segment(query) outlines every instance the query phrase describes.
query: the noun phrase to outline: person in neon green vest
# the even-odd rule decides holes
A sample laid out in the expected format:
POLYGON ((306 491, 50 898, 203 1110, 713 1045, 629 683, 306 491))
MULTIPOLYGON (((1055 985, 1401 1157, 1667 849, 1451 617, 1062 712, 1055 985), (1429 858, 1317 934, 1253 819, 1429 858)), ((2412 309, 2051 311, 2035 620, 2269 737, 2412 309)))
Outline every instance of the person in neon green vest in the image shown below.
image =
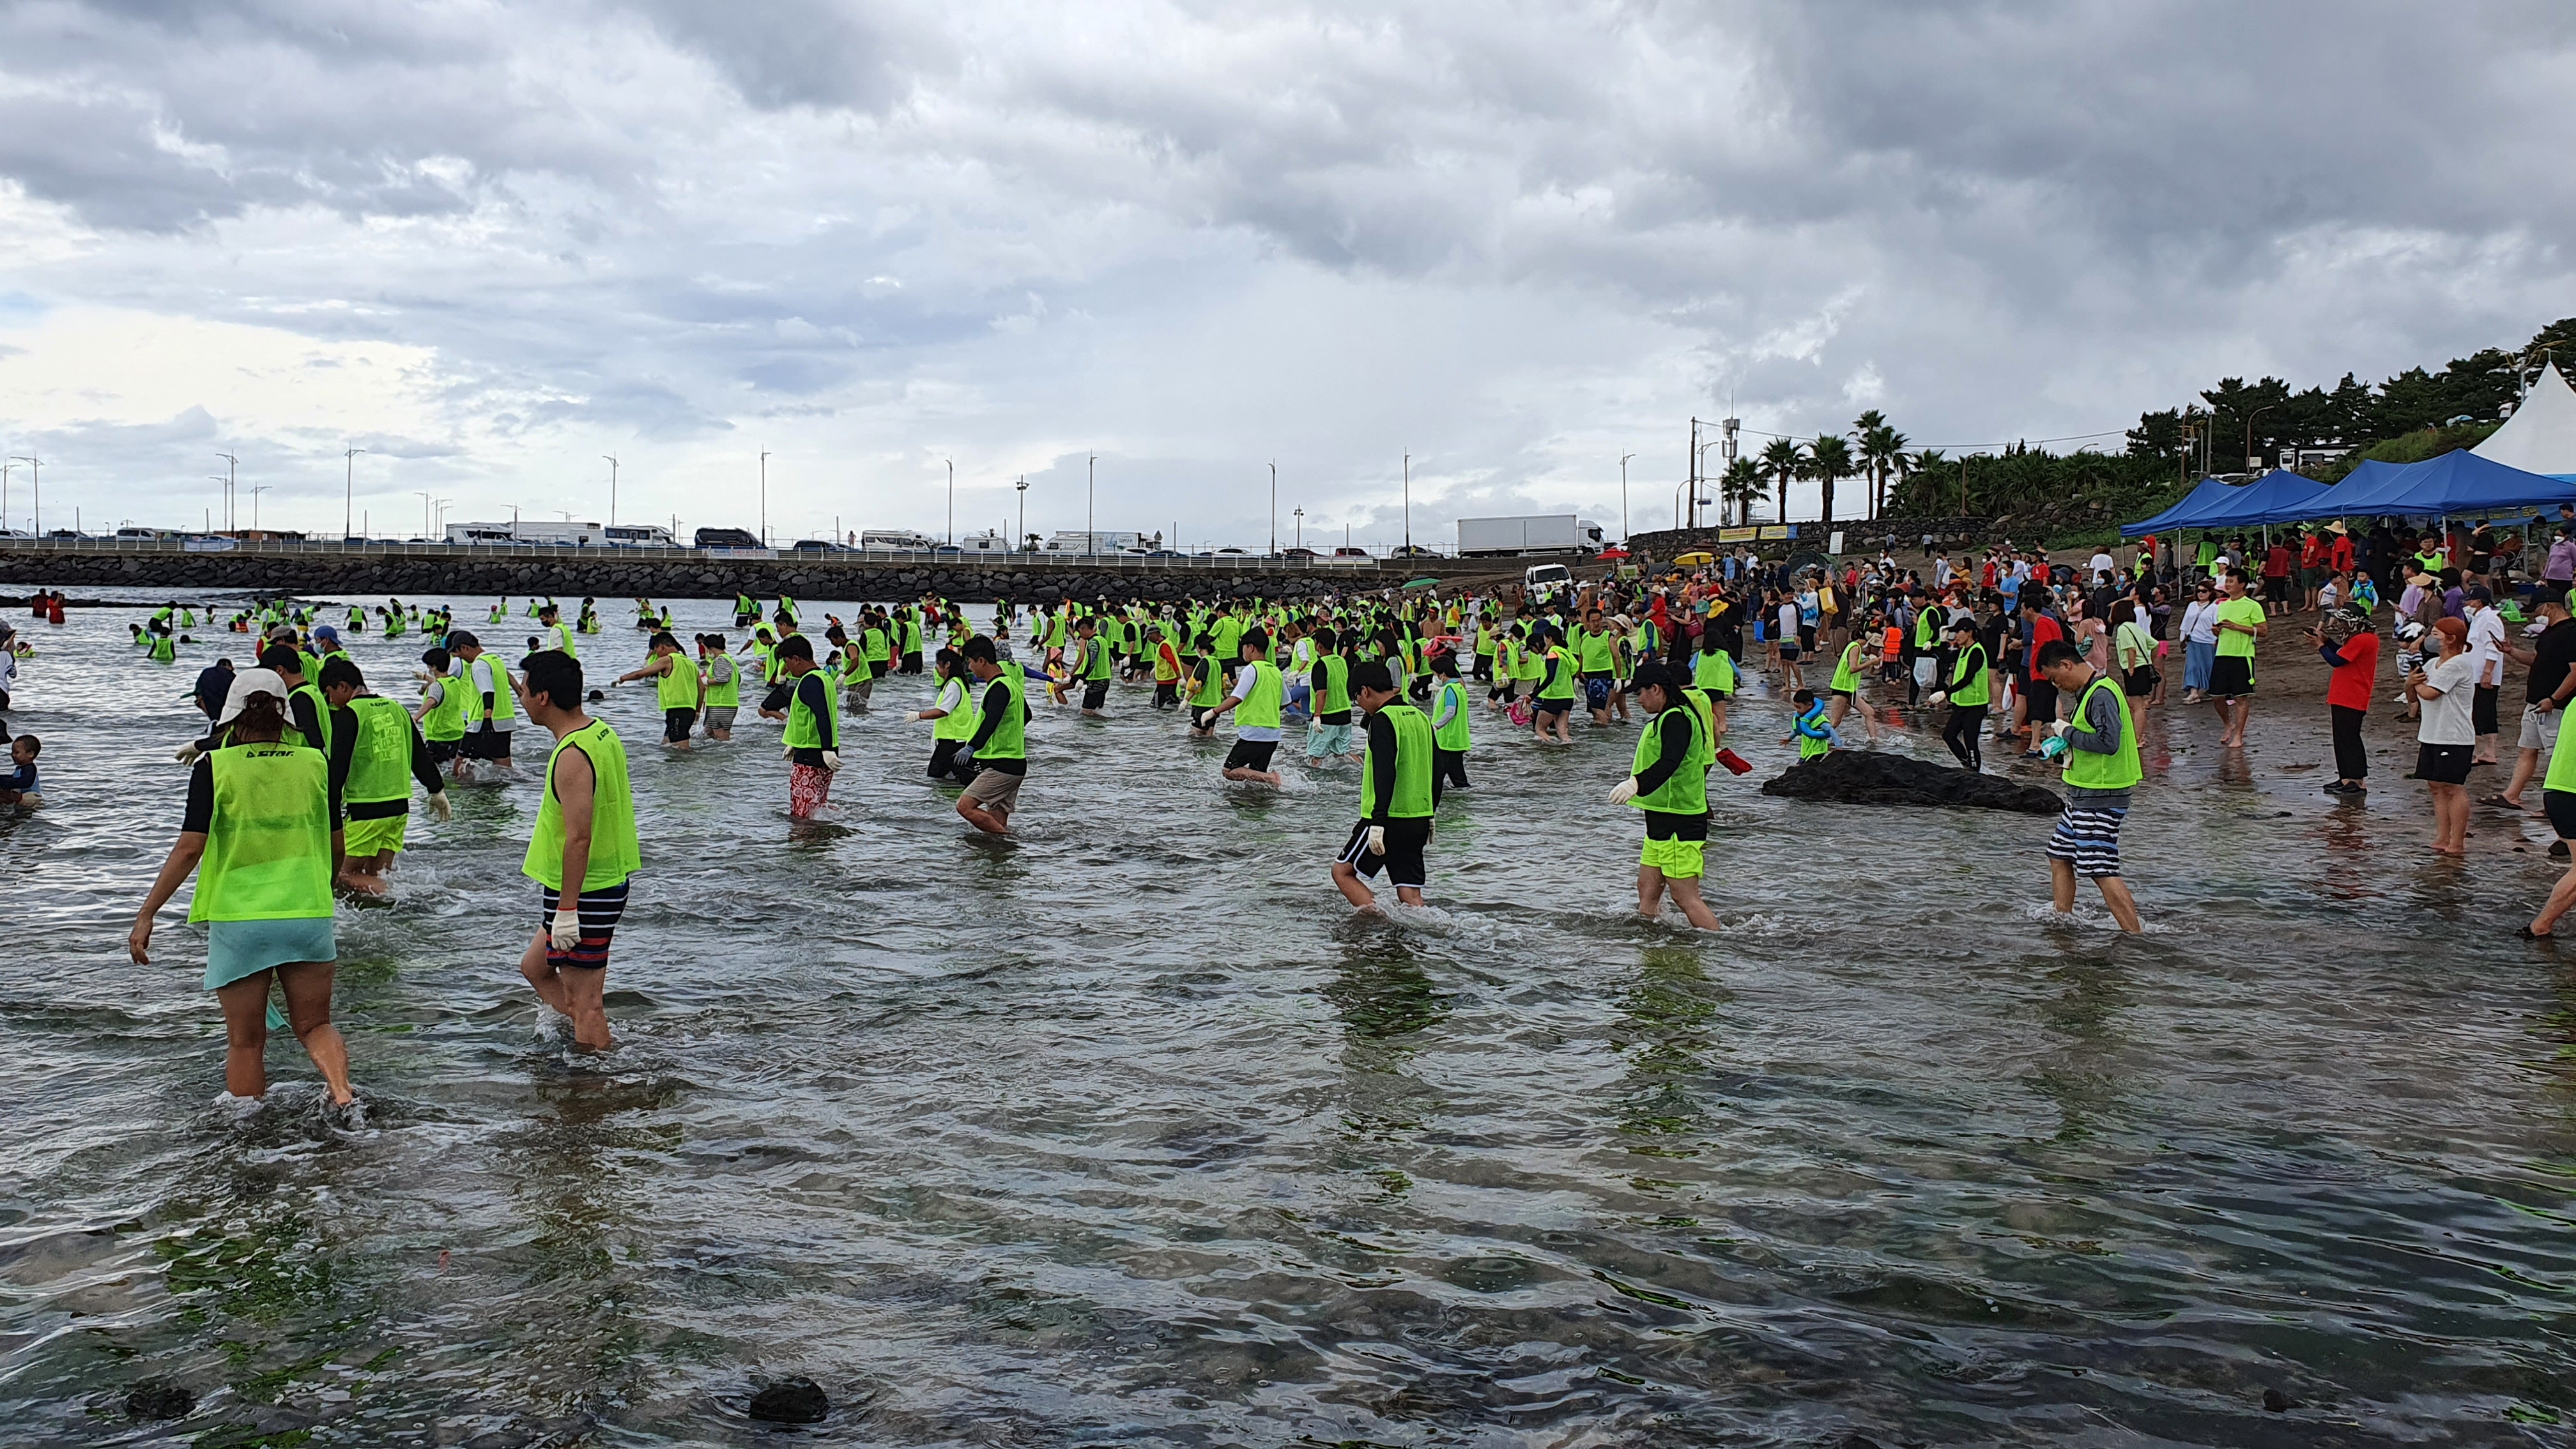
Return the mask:
POLYGON ((615 679, 612 688, 647 678, 656 680, 657 701, 665 716, 664 744, 674 750, 688 750, 700 706, 705 698, 697 663, 684 654, 675 636, 667 632, 657 632, 650 637, 648 663, 615 679))
POLYGON ((1210 729, 1227 713, 1234 713, 1239 734, 1220 771, 1227 780, 1282 785, 1282 775, 1269 768, 1281 738, 1285 685, 1271 654, 1268 635, 1258 628, 1245 630, 1238 638, 1238 659, 1234 685, 1204 717, 1210 729))
POLYGON ((345 1042, 329 1019, 336 953, 332 876, 340 845, 322 751, 285 742, 288 687, 273 671, 257 668, 240 671, 215 724, 220 745, 194 760, 181 831, 133 922, 127 943, 133 963, 147 966, 155 918, 193 872, 199 881, 188 919, 208 927, 204 988, 215 992, 226 1025, 225 1091, 237 1099, 260 1099, 268 1086, 264 1062, 272 982, 284 989, 288 1023, 321 1074, 335 1106, 353 1103, 345 1042))
POLYGON ((1081 682, 1084 688, 1080 710, 1082 717, 1097 719, 1106 718, 1104 708, 1111 681, 1113 663, 1110 647, 1097 618, 1085 617, 1075 628, 1076 645, 1073 677, 1081 682))
POLYGON ((962 792, 955 807, 959 815, 987 835, 1005 835, 1026 775, 1026 725, 1032 714, 1026 703, 1024 666, 999 661, 995 639, 980 635, 970 639, 963 652, 967 667, 984 692, 977 706, 978 720, 966 748, 980 767, 972 783, 962 792))
POLYGON ((468 778, 460 748, 466 727, 461 682, 449 675, 451 656, 444 647, 431 647, 420 656, 426 669, 417 673, 421 683, 421 700, 414 716, 432 765, 447 765, 453 778, 460 780, 468 778))
POLYGON ((614 1045, 604 1007, 605 979, 611 939, 628 900, 630 878, 640 867, 640 851, 626 751, 612 727, 585 714, 582 668, 571 655, 549 649, 528 656, 523 697, 527 717, 553 735, 538 816, 521 871, 541 886, 541 926, 522 956, 519 967, 546 1006, 569 1018, 577 1047, 604 1051, 614 1045))
POLYGON ((438 768, 408 711, 398 701, 368 693, 361 668, 346 655, 334 655, 322 665, 320 688, 332 715, 335 752, 346 756, 343 790, 345 847, 338 885, 362 894, 383 894, 385 876, 405 844, 412 786, 416 781, 428 794, 430 815, 443 823, 451 814, 438 768))
POLYGON ((2141 933, 2143 921, 2122 875, 2117 838, 2129 809, 2132 791, 2143 779, 2139 741, 2128 703, 2118 683, 2097 671, 2071 642, 2060 638, 2040 647, 2034 666, 2074 704, 2070 718, 2051 724, 2053 743, 2061 745, 2068 799, 2045 848, 2051 864, 2054 909, 2063 914, 2073 911, 2078 876, 2093 880, 2123 932, 2141 933))
POLYGON ((1403 699, 1392 671, 1381 661, 1360 664, 1351 674, 1356 701, 1367 714, 1360 818, 1331 869, 1333 882, 1353 907, 1375 909, 1378 900, 1361 878, 1374 878, 1382 867, 1403 905, 1422 905, 1428 876, 1424 856, 1432 835, 1436 803, 1434 730, 1422 711, 1403 699))
POLYGON ((973 680, 961 651, 942 648, 935 657, 934 672, 939 685, 932 706, 906 714, 906 723, 934 722, 934 750, 926 772, 932 780, 952 780, 961 785, 971 784, 977 770, 965 746, 979 722, 974 704, 973 680))
POLYGON ((1630 774, 1609 792, 1609 803, 1634 807, 1646 813, 1646 832, 1637 879, 1640 915, 1658 919, 1664 898, 1669 897, 1693 926, 1714 931, 1719 925, 1700 893, 1708 826, 1705 725, 1666 664, 1641 663, 1636 678, 1638 703, 1651 717, 1637 744, 1630 774))
POLYGON ((1434 749, 1433 793, 1435 806, 1444 788, 1470 789, 1464 761, 1473 746, 1466 685, 1459 677, 1454 650, 1443 648, 1431 654, 1429 666, 1434 681, 1432 719, 1434 749))
POLYGON ((727 652, 723 634, 711 633, 698 636, 702 720, 707 737, 714 741, 728 741, 738 708, 743 670, 741 663, 727 652))

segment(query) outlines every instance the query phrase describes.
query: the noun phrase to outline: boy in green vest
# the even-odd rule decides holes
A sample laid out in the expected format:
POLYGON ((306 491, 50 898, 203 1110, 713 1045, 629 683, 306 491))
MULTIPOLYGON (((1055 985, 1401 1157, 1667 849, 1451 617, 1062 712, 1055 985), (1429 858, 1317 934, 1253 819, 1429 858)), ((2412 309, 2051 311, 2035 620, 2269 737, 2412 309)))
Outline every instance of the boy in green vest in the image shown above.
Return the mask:
POLYGON ((337 884, 361 894, 383 894, 390 865, 405 846, 412 785, 416 782, 428 793, 430 815, 441 822, 450 818, 450 807, 437 766, 408 711, 398 701, 368 693, 360 667, 345 655, 334 655, 321 666, 320 687, 334 718, 335 754, 345 755, 343 864, 337 884))
POLYGON ((1423 905, 1427 874, 1425 851, 1433 832, 1435 747, 1431 723, 1418 708, 1404 701, 1386 664, 1372 661, 1354 667, 1351 677, 1356 701, 1367 715, 1360 818, 1332 868, 1332 881, 1355 908, 1374 909, 1377 896, 1360 880, 1384 869, 1402 904, 1423 905))
POLYGON ((613 1047, 604 1007, 604 979, 611 939, 628 899, 629 879, 641 864, 627 756, 613 728, 584 714, 582 670, 574 656, 550 649, 527 657, 524 698, 527 716, 554 736, 539 811, 521 871, 542 887, 542 925, 521 958, 520 969, 545 1005, 571 1019, 575 1045, 592 1051, 613 1047))
POLYGON ((1031 716, 1025 700, 1026 676, 1020 664, 999 662, 995 640, 979 634, 969 640, 963 652, 967 667, 985 691, 978 708, 978 721, 966 749, 981 768, 956 802, 957 813, 987 835, 1006 835, 1026 771, 1026 725, 1031 716))
POLYGON ((742 671, 740 662, 728 654, 723 634, 705 634, 697 637, 699 656, 700 708, 707 738, 717 741, 728 741, 738 711, 742 671))
POLYGON ((1665 664, 1641 663, 1635 680, 1638 703, 1651 717, 1636 746, 1631 775, 1614 787, 1608 797, 1612 805, 1628 805, 1646 812, 1646 831, 1637 878, 1639 912, 1650 919, 1657 918, 1667 894, 1694 927, 1715 931, 1719 924, 1699 892, 1709 821, 1706 784, 1707 762, 1713 757, 1700 714, 1688 702, 1679 681, 1665 664))
POLYGON ((1257 628, 1244 631, 1238 639, 1235 683, 1224 698, 1207 714, 1210 727, 1226 713, 1234 711, 1239 735, 1222 768, 1223 777, 1229 780, 1258 782, 1277 787, 1283 783, 1282 776, 1269 768, 1281 737, 1285 687, 1280 671, 1272 660, 1269 640, 1265 632, 1257 628))
POLYGON ((2074 704, 2070 717, 2050 725, 2055 741, 2062 742, 2068 800, 2045 849, 2052 867, 2054 908, 2062 914, 2073 911, 2078 875, 2094 881, 2123 932, 2141 932, 2141 917, 2120 872, 2118 836, 2129 806, 2132 789, 2143 779, 2139 745, 2128 703, 2118 684, 2095 670, 2070 641, 2059 639, 2041 646, 2034 665, 2074 704))
POLYGON ((419 672, 422 699, 414 717, 422 734, 426 753, 432 765, 447 765, 455 779, 466 780, 465 764, 459 749, 466 729, 461 684, 449 674, 451 657, 444 647, 431 647, 420 658, 426 670, 419 672))
POLYGON ((656 680, 657 702, 665 714, 665 745, 676 750, 687 750, 703 696, 697 664, 683 653, 674 635, 659 631, 650 636, 648 663, 614 679, 612 689, 648 677, 656 680))

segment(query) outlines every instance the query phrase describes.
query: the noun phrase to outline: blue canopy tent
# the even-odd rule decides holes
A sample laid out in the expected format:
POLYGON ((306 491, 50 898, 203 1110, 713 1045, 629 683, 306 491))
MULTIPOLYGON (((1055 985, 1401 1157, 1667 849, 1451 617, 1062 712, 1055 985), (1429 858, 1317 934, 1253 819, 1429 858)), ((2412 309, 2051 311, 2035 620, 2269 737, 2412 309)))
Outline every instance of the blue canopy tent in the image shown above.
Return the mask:
POLYGON ((2341 483, 2321 493, 2297 519, 2382 515, 2397 516, 2475 517, 2529 507, 2576 502, 2576 483, 2509 467, 2463 449, 2405 468, 2365 462, 2341 483))
POLYGON ((2224 508, 2235 487, 2216 478, 2205 478, 2184 499, 2144 521, 2123 526, 2121 535, 2130 538, 2171 529, 2201 526, 2200 517, 2224 508))
POLYGON ((2248 527, 2317 516, 2309 511, 2314 501, 2330 491, 2327 486, 2287 470, 2276 469, 2248 484, 2230 484, 2214 478, 2206 480, 2182 501, 2148 520, 2122 527, 2124 538, 2178 528, 2214 529, 2248 527))

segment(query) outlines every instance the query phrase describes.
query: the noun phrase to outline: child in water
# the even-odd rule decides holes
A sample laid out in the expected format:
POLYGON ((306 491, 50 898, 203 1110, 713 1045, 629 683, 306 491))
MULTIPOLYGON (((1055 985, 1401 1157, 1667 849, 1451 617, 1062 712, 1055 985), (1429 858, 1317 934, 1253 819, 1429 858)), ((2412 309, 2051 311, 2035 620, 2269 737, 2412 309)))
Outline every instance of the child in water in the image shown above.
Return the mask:
POLYGON ((36 761, 41 749, 41 740, 33 734, 22 734, 12 742, 10 754, 13 770, 0 776, 0 804, 32 809, 41 807, 44 801, 39 789, 36 761))
POLYGON ((1799 689, 1793 697, 1800 710, 1792 735, 1782 738, 1783 745, 1796 741, 1801 761, 1821 757, 1842 744, 1838 731, 1827 720, 1827 707, 1810 689, 1799 689))

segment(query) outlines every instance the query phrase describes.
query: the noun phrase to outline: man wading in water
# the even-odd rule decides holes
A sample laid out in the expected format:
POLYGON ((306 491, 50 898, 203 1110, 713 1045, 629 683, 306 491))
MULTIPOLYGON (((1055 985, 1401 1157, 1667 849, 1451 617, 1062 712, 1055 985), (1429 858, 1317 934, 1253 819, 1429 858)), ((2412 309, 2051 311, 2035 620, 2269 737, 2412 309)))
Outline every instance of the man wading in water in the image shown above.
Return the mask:
POLYGON ((597 1051, 613 1047, 604 1007, 604 981, 610 942, 628 899, 629 879, 640 859, 626 752, 611 727, 584 714, 582 670, 572 655, 546 650, 527 657, 523 702, 528 717, 556 738, 545 772, 544 794, 522 872, 542 886, 542 926, 523 954, 519 967, 545 1005, 571 1019, 576 1045, 597 1051))
POLYGON ((2143 927, 2134 899, 2121 876, 2118 838, 2134 788, 2143 778, 2135 725, 2124 694, 2117 684, 2094 669, 2071 643, 2060 638, 2041 647, 2035 665, 2064 696, 2075 700, 2071 718, 2048 726, 2055 737, 2065 743, 2064 778, 2070 797, 2046 846, 2052 870, 2054 907, 2061 914, 2073 911, 2078 875, 2093 880, 2123 931, 2137 934, 2143 927))

